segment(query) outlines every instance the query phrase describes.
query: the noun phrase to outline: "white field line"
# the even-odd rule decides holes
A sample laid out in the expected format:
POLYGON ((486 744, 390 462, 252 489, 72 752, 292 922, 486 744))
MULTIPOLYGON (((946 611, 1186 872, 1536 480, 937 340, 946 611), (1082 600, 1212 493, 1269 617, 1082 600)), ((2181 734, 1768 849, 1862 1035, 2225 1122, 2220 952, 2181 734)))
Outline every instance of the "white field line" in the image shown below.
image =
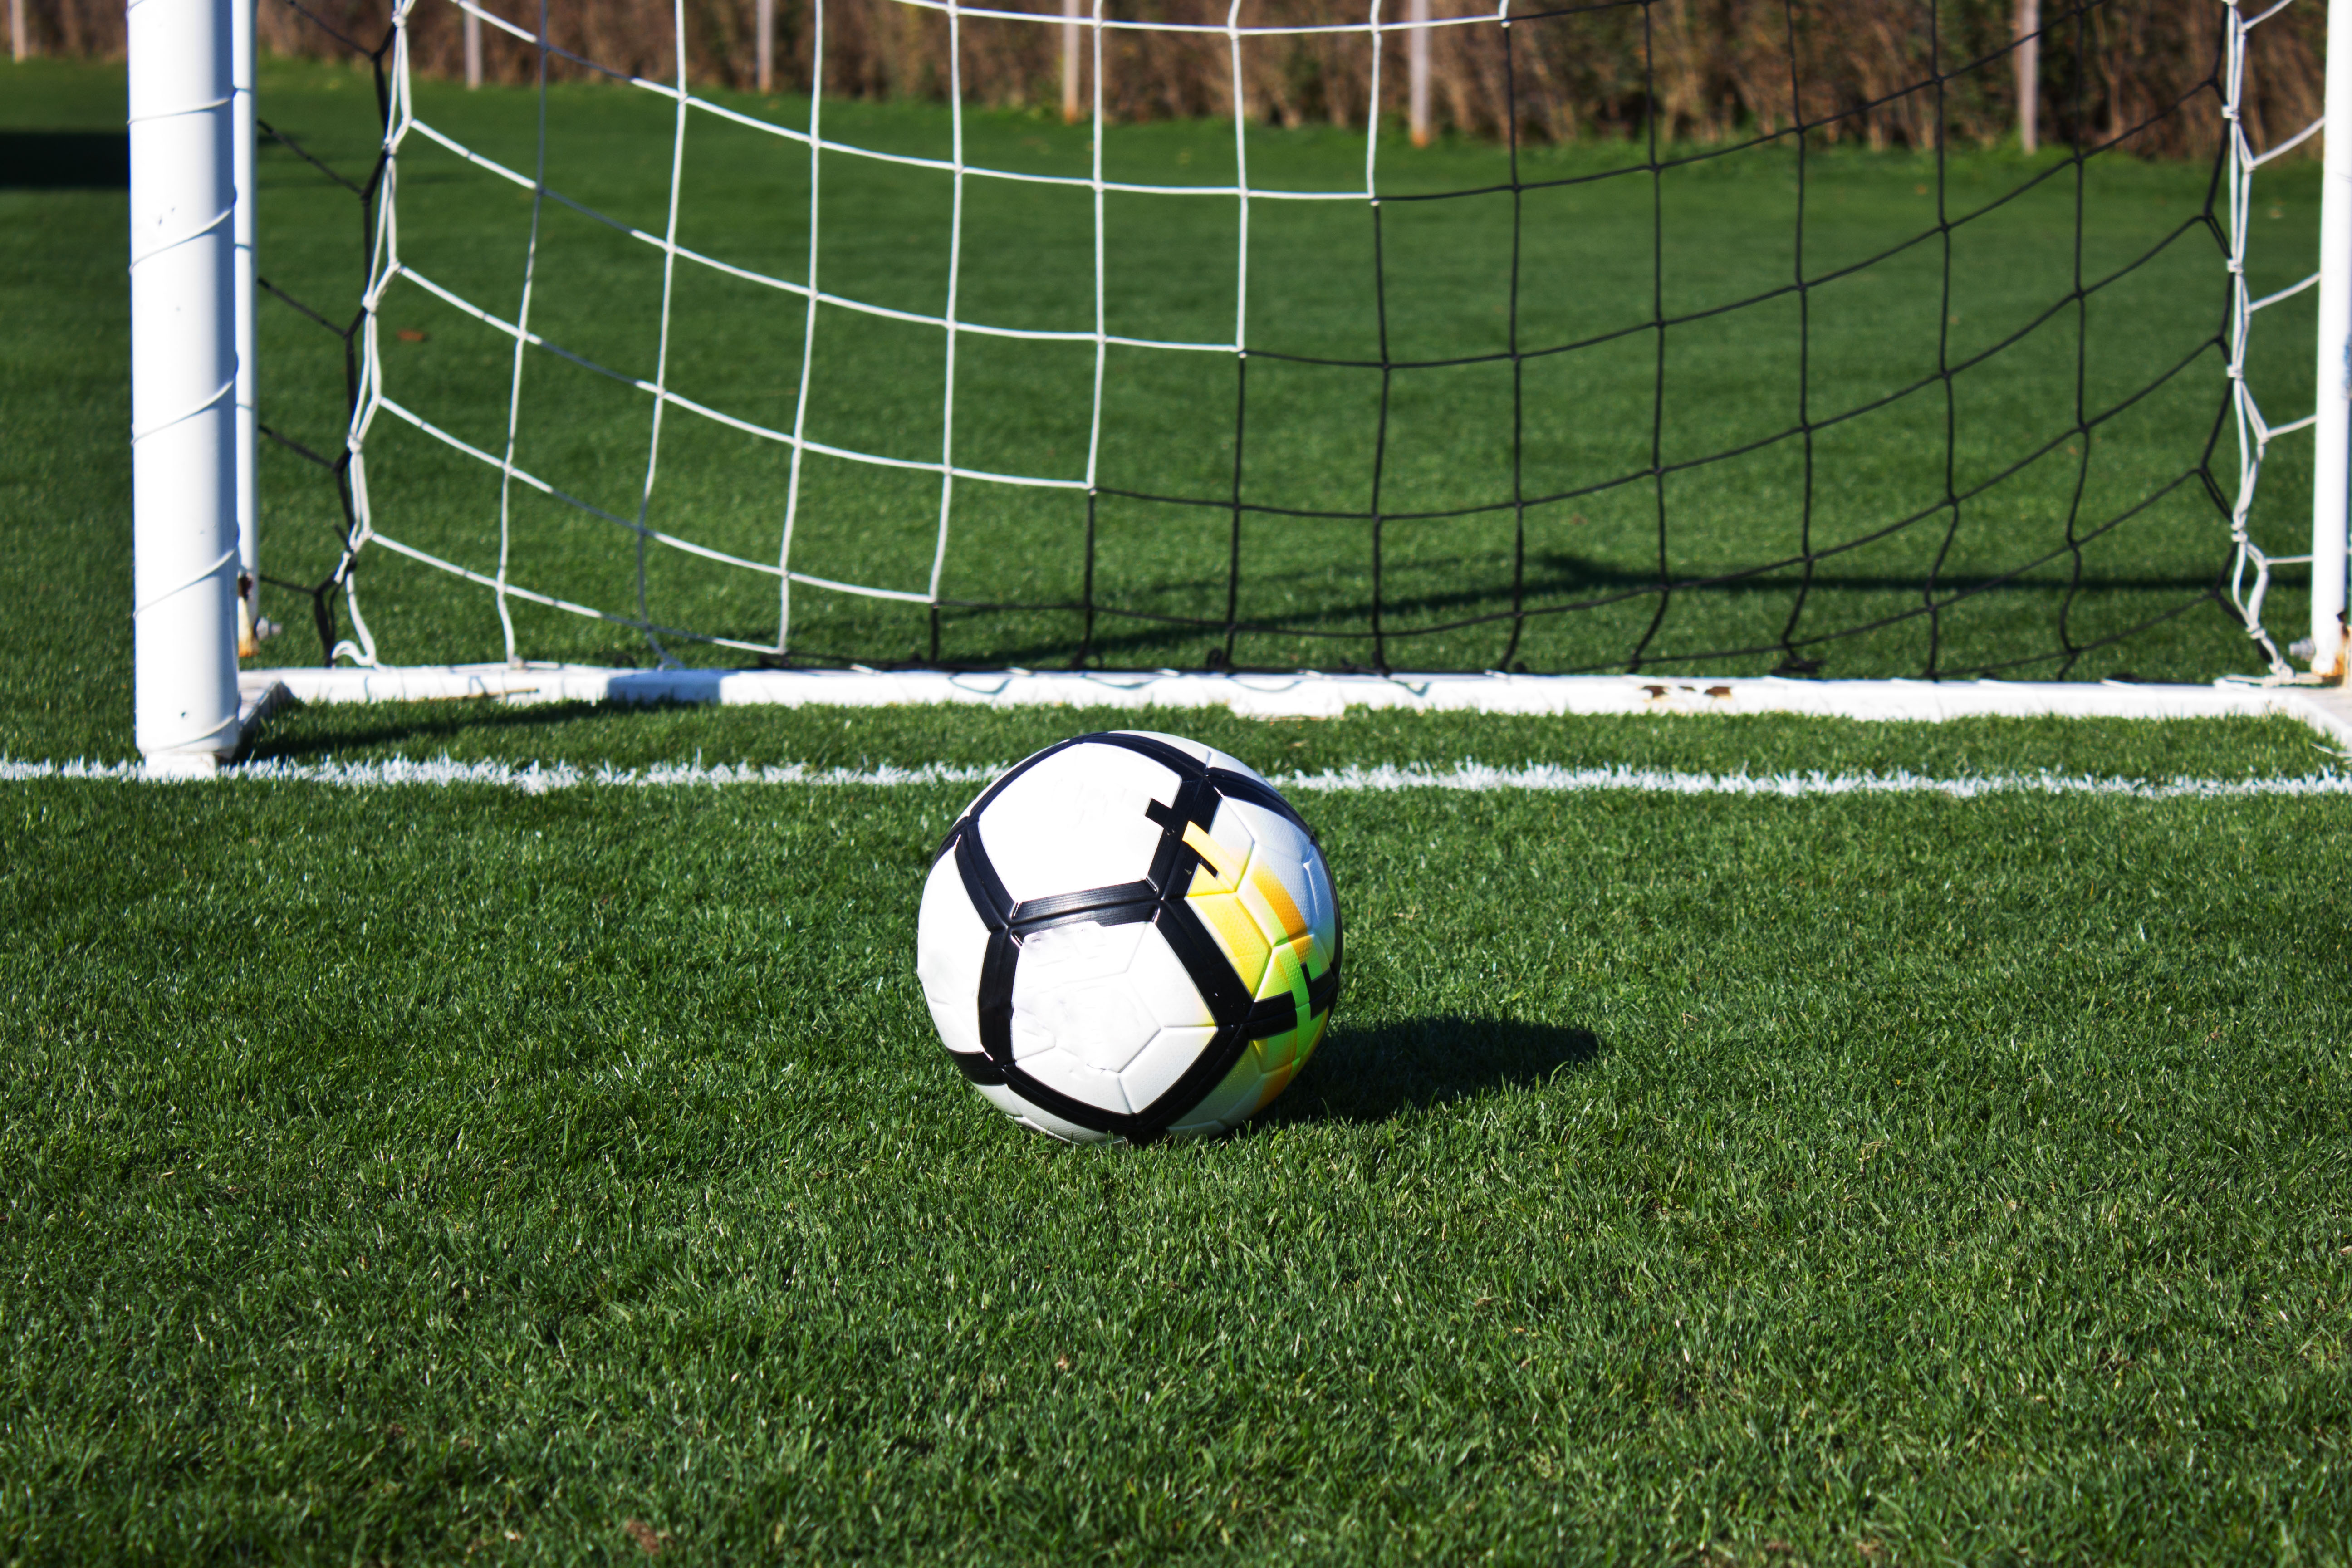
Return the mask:
POLYGON ((1354 767, 1312 774, 1294 774, 1278 781, 1285 789, 1324 792, 1437 790, 1577 793, 1610 792, 1784 798, 1863 795, 1940 795, 1962 799, 2007 795, 2092 795, 2150 800, 2352 795, 2352 775, 2335 773, 2231 780, 2180 776, 2160 781, 2048 772, 1932 776, 1899 770, 1883 773, 1832 773, 1817 771, 1762 774, 1693 773, 1625 768, 1571 768, 1550 764, 1497 767, 1466 762, 1441 771, 1421 766, 1354 767))
POLYGON ((241 782, 311 784, 356 789, 381 787, 478 785, 511 788, 530 795, 571 788, 700 787, 774 784, 894 786, 937 784, 986 784, 1004 768, 933 764, 907 768, 886 765, 876 769, 817 768, 799 763, 777 765, 677 763, 628 769, 604 763, 588 768, 567 763, 520 765, 494 762, 460 762, 444 757, 428 761, 394 758, 382 761, 297 763, 278 759, 222 767, 208 779, 178 779, 148 773, 139 763, 43 763, 0 760, 0 784, 54 778, 129 783, 241 782))
MULTIPOLYGON (((1969 774, 1941 777, 1908 772, 1730 773, 1531 764, 1505 767, 1465 762, 1447 768, 1387 765, 1282 775, 1275 781, 1287 790, 1313 793, 1371 793, 1423 790, 1464 792, 1621 793, 1792 798, 1822 796, 1937 795, 1963 799, 2001 795, 2079 795, 2151 800, 2352 795, 2352 773, 2336 772, 2239 779, 2179 777, 2159 781, 2048 772, 1969 774)), ((275 760, 224 767, 213 782, 311 784, 342 788, 492 786, 532 794, 572 788, 735 787, 748 785, 862 786, 984 785, 1004 767, 929 763, 915 767, 820 768, 800 763, 777 765, 675 763, 641 767, 454 761, 443 759, 301 763, 275 760)), ((151 776, 137 763, 0 761, 0 784, 59 779, 124 783, 191 782, 151 776)))

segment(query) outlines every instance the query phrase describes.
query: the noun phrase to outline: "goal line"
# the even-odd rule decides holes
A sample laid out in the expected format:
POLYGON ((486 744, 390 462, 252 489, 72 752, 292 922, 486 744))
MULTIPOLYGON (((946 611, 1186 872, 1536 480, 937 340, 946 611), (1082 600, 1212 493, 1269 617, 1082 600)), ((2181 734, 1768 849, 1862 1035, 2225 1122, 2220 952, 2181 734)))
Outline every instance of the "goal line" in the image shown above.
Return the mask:
MULTIPOLYGON (((1465 763, 1448 768, 1384 765, 1276 775, 1272 781, 1284 790, 1309 794, 1400 793, 1634 794, 1786 800, 1860 796, 1940 796, 1960 801, 2005 796, 2081 796, 2144 801, 2352 797, 2352 773, 2337 772, 2237 779, 2179 776, 2159 780, 2049 772, 1929 775, 1899 769, 1882 772, 1729 773, 1615 767, 1575 768, 1553 764, 1499 766, 1465 763)), ((0 761, 0 784, 54 780, 126 784, 243 783, 358 790, 490 786, 532 795, 571 790, 977 787, 1009 767, 940 764, 863 769, 816 768, 803 764, 661 764, 641 767, 458 761, 446 758, 300 763, 277 759, 229 765, 203 779, 154 773, 142 764, 0 761)))

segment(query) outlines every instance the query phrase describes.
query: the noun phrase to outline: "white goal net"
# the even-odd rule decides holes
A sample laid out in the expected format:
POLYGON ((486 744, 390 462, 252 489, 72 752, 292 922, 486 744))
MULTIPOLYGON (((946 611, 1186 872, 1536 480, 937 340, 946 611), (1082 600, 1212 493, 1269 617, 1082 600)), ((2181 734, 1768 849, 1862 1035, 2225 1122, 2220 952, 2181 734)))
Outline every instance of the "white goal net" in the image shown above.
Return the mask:
MULTIPOLYGON (((1813 89, 1802 13, 1789 13, 1785 94, 1744 122, 1694 140, 1654 107, 1626 137, 1538 136, 1536 87, 1597 9, 1279 15, 1234 0, 1219 22, 964 6, 940 0, 816 0, 808 79, 822 87, 839 18, 937 34, 935 102, 759 96, 697 81, 683 0, 661 77, 612 69, 524 16, 457 0, 537 84, 472 98, 418 71, 411 44, 428 0, 398 0, 380 47, 385 112, 344 451, 311 454, 344 480, 339 547, 299 573, 333 658, 368 665, 488 658, 1080 668, 1616 670, 1792 675, 2205 678, 2248 665, 2290 674, 2279 606, 2308 594, 2307 512, 2266 470, 2309 470, 2306 404, 2310 370, 2311 257, 2263 231, 2315 205, 2307 168, 2266 195, 2316 124, 2262 140, 2245 115, 2252 36, 2282 12, 2213 6, 2210 68, 2151 113, 2057 105, 2054 143, 2032 159, 1959 143, 1953 105, 2014 69, 2012 40, 1972 52, 1928 21, 1903 79, 1871 98, 1813 89), (1409 34, 1436 32, 1490 79, 1502 105, 1494 132, 1416 150, 1391 120, 1409 34), (1188 49, 1223 73, 1223 126, 1115 120, 1106 83, 1137 39, 1188 49), (1322 128, 1270 128, 1260 53, 1305 40, 1351 66, 1360 101, 1322 128), (1072 41, 1076 125, 976 94, 968 61, 1072 41)), ((2037 43, 2053 58, 2082 43, 2100 5, 2048 8, 2037 43)), ((1619 46, 1654 106, 1657 43, 1619 46)))

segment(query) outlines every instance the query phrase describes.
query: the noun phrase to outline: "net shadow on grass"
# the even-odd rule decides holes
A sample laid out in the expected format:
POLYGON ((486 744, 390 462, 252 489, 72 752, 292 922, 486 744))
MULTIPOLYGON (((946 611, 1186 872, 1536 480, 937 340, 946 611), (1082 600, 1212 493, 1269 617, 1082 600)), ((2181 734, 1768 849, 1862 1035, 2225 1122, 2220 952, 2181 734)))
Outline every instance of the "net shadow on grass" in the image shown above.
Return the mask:
MULTIPOLYGON (((1532 602, 1543 594, 1601 595, 1615 598, 1654 597, 1661 591, 1655 573, 1611 565, 1591 557, 1557 551, 1532 555, 1523 591, 1532 602)), ((1416 637, 1507 620, 1507 616, 1484 614, 1496 595, 1489 587, 1391 597, 1383 606, 1391 616, 1460 616, 1466 618, 1439 626, 1386 632, 1386 637, 1408 647, 1416 637)), ((1114 666, 1118 653, 1156 647, 1173 635, 1220 631, 1222 623, 1204 618, 1132 615, 1116 607, 1097 605, 1097 614, 1140 623, 1135 630, 1096 630, 1090 650, 1114 666)), ((2119 591, 2180 592, 2200 595, 2192 604, 2221 596, 2226 567, 2209 572, 2178 571, 2110 574, 2100 578, 2102 587, 2119 591)), ((2011 586, 2044 596, 2063 596, 2071 587, 2064 582, 2012 584, 2011 573, 1947 574, 1937 582, 1939 607, 1948 607, 1996 587, 2011 586)), ((1725 595, 1790 594, 1790 574, 1800 563, 1784 563, 1770 570, 1677 582, 1677 590, 1698 586, 1725 595)), ((1349 606, 1322 624, 1244 626, 1265 634, 1340 638, 1370 638, 1367 604, 1349 606)), ((1917 577, 1895 574, 1815 572, 1811 583, 1844 590, 1894 592, 1919 590, 1917 577)), ((1069 661, 1069 644, 1039 642, 1015 649, 1015 659, 1045 666, 1069 661)), ((1519 613, 1535 619, 1572 607, 1537 603, 1519 613)), ((1275 573, 1266 574, 1268 583, 1305 574, 1275 573)), ((1410 668, 1410 657, 1397 660, 1399 668, 1410 668)))
MULTIPOLYGON (((580 721, 612 717, 617 709, 634 717, 674 709, 689 710, 698 705, 669 702, 637 702, 623 705, 581 701, 509 702, 494 696, 439 699, 429 703, 398 704, 380 718, 374 710, 362 710, 367 718, 345 724, 291 726, 286 721, 304 706, 296 702, 267 724, 241 761, 311 761, 336 753, 415 742, 448 743, 463 739, 472 740, 503 730, 557 726, 580 721)), ((530 685, 529 672, 519 672, 517 685, 530 685)))
POLYGON ((1597 1034, 1581 1027, 1515 1019, 1439 1015, 1355 1028, 1339 1026, 1324 1041, 1297 1083, 1273 1106, 1269 1121, 1364 1123, 1390 1120, 1411 1111, 1433 1109, 1502 1088, 1539 1088, 1590 1067, 1607 1047, 1597 1034))

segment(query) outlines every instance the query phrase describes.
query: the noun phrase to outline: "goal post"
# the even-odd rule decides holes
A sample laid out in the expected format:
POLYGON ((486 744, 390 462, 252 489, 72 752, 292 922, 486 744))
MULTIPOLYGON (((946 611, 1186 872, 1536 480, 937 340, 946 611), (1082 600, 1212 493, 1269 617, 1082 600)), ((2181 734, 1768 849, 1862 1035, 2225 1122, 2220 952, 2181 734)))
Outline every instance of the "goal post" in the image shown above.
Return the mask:
MULTIPOLYGON (((959 0, 832 0, 836 10, 845 2, 930 16, 953 41, 958 25, 1026 25, 1041 38, 1046 80, 1058 58, 1064 114, 1091 125, 1093 166, 1089 175, 1036 175, 982 166, 966 156, 963 78, 948 70, 955 145, 950 158, 919 158, 869 150, 822 134, 813 110, 804 132, 698 96, 687 68, 686 8, 678 7, 674 74, 658 80, 568 56, 569 68, 603 73, 619 90, 658 97, 675 105, 666 229, 658 217, 627 223, 598 213, 570 193, 537 182, 527 157, 502 165, 426 124, 415 105, 410 35, 403 31, 425 0, 394 0, 394 31, 377 58, 392 70, 384 164, 361 198, 371 204, 367 231, 374 237, 356 342, 364 348, 345 452, 336 470, 352 531, 332 577, 313 595, 331 663, 346 656, 366 669, 246 670, 240 682, 237 659, 257 653, 261 513, 253 465, 259 391, 255 355, 254 0, 135 0, 130 8, 135 601, 138 744, 149 766, 160 772, 201 773, 236 753, 260 698, 274 688, 317 700, 377 700, 474 690, 516 695, 594 692, 621 699, 708 690, 719 700, 866 700, 845 695, 856 669, 827 673, 823 679, 800 679, 813 671, 673 674, 659 638, 671 635, 646 607, 648 547, 673 548, 701 560, 766 574, 789 610, 794 583, 811 593, 866 596, 861 603, 929 607, 934 659, 941 606, 958 607, 940 592, 951 519, 961 497, 990 486, 1037 486, 1083 505, 1087 548, 1087 625, 1093 626, 1097 449, 1101 444, 1107 355, 1153 353, 1197 363, 1222 354, 1235 365, 1235 380, 1249 398, 1280 386, 1284 362, 1299 356, 1260 353, 1265 369, 1254 369, 1248 306, 1253 222, 1274 232, 1285 213, 1308 203, 1350 202, 1369 212, 1378 250, 1383 192, 1375 175, 1385 113, 1414 146, 1431 140, 1433 41, 1458 52, 1474 34, 1500 40, 1502 79, 1510 81, 1510 39, 1549 15, 1508 1, 1467 15, 1462 5, 1432 7, 1425 0, 1329 0, 1328 24, 1244 25, 1242 2, 1220 5, 1221 25, 1119 21, 1102 0, 1004 0, 1014 6, 963 5, 959 0), (535 215, 542 205, 606 226, 652 248, 665 279, 659 299, 661 342, 671 338, 670 277, 715 273, 772 291, 781 310, 806 310, 810 342, 816 342, 819 303, 828 311, 861 311, 870 318, 944 332, 948 436, 929 456, 909 458, 827 446, 814 431, 803 434, 813 355, 804 349, 798 401, 767 424, 726 408, 696 403, 669 381, 663 361, 646 373, 625 367, 616 372, 544 335, 532 317, 526 287, 520 326, 505 319, 515 308, 477 303, 412 271, 398 253, 397 166, 404 139, 435 155, 454 154, 485 176, 520 185, 535 215), (1160 342, 1119 337, 1104 326, 1106 196, 1131 202, 1158 193, 1188 198, 1177 186, 1124 184, 1104 171, 1106 39, 1141 32, 1195 35, 1192 41, 1229 58, 1234 189, 1203 194, 1238 198, 1239 251, 1231 341, 1160 342), (982 180, 1024 180, 1091 198, 1094 205, 1093 326, 1090 331, 1009 327, 960 312, 953 279, 961 250, 950 247, 947 275, 950 281, 943 313, 884 306, 828 292, 816 277, 820 155, 847 154, 849 168, 907 165, 953 176, 960 236, 966 184, 982 180), (1259 34, 1328 36, 1334 48, 1370 47, 1370 100, 1355 112, 1367 123, 1361 180, 1351 191, 1253 188, 1242 124, 1251 111, 1243 55, 1259 34), (1094 355, 1094 430, 1085 446, 1082 478, 994 471, 961 457, 954 440, 958 342, 978 361, 992 343, 1062 341, 1094 355), (700 115, 731 134, 746 129, 803 145, 809 189, 806 199, 808 274, 800 281, 695 253, 680 237, 678 174, 688 147, 686 125, 700 115), (828 578, 793 559, 793 507, 801 505, 803 457, 928 475, 938 537, 927 589, 828 578), (650 398, 653 447, 644 457, 643 493, 599 509, 527 470, 515 454, 525 362, 541 352, 650 398), (663 415, 680 422, 705 419, 790 451, 793 490, 780 509, 784 556, 764 562, 664 532, 649 520, 657 467, 668 480, 677 460, 661 451, 663 415), (377 319, 388 288, 419 288, 468 315, 482 331, 504 335, 499 353, 514 367, 511 395, 500 385, 507 412, 502 453, 495 431, 470 443, 386 395, 381 350, 394 335, 377 319), (378 665, 354 586, 355 563, 397 555, 404 566, 445 574, 451 582, 489 592, 506 626, 509 659, 505 665, 438 668, 378 665), (496 567, 443 556, 397 537, 372 513, 367 454, 372 421, 376 434, 430 438, 497 476, 496 567), (602 608, 525 587, 506 565, 509 495, 538 504, 535 496, 572 507, 635 536, 635 614, 617 602, 602 608), (653 671, 524 665, 531 649, 517 644, 510 604, 530 605, 638 629, 653 640, 666 668, 653 671), (352 639, 331 637, 329 587, 349 601, 352 639), (1385 48, 1399 54, 1385 90, 1379 64, 1385 48)), ((2254 173, 2319 130, 2315 125, 2257 149, 2237 110, 2246 71, 2248 31, 2287 5, 2310 6, 2323 0, 2241 10, 2233 0, 2214 0, 2218 33, 2226 40, 2227 63, 2211 83, 2227 94, 2221 105, 2227 199, 2208 198, 2209 220, 2227 250, 2231 323, 2221 335, 2229 358, 2228 405, 2240 450, 2234 509, 2228 519, 2237 552, 2226 599, 2269 664, 2268 682, 2342 682, 2347 660, 2345 630, 2347 474, 2352 474, 2352 135, 2330 139, 2325 147, 2319 271, 2305 284, 2260 299, 2250 298, 2245 269, 2254 173), (2307 416, 2269 424, 2246 385, 2246 342, 2255 314, 2309 287, 2316 288, 2317 405, 2307 416), (2270 441, 2312 426, 2314 467, 2309 555, 2265 555, 2250 533, 2251 496, 2270 441), (2262 622, 2263 602, 2277 568, 2308 565, 2311 574, 2309 636, 2290 651, 2311 673, 2296 677, 2262 622)), ((1954 690, 1965 682, 1713 679, 1705 665, 1685 665, 1655 689, 1671 707, 1693 691, 1735 693, 1736 702, 1697 702, 1697 709, 1875 713, 1915 710, 1921 718, 1962 711, 2144 712, 2153 715, 2205 710, 2180 695, 2191 688, 2130 687, 2085 709, 2075 686, 2048 682, 2049 696, 2037 699, 2035 682, 2012 680, 1973 699, 1954 690)), ((1102 656, 1069 679, 1034 679, 1007 657, 1001 678, 981 676, 995 700, 1066 702, 1091 688, 1125 692, 1160 690, 1186 705, 1231 690, 1235 707, 1265 711, 1265 682, 1234 671, 1231 582, 1221 576, 1226 654, 1205 675, 1127 673, 1102 656)), ((1449 678, 1433 688, 1450 707, 1491 705, 1513 711, 1616 711, 1627 678, 1523 673, 1485 684, 1449 678)), ((1655 491, 1659 510, 1655 581, 1616 595, 1638 609, 1648 594, 1663 621, 1668 598, 1762 573, 1797 574, 1807 583, 1834 550, 1723 570, 1721 576, 1672 580, 1665 563, 1665 509, 1675 465, 1664 460, 1655 433, 1643 485, 1655 491)), ((1464 353, 1468 361, 1509 359, 1516 488, 1522 361, 1532 363, 1518 339, 1519 207, 1535 188, 1521 187, 1518 121, 1507 116, 1505 136, 1511 155, 1511 345, 1507 355, 1464 353)), ((469 41, 490 25, 506 35, 503 47, 535 49, 542 61, 540 158, 545 166, 545 58, 562 54, 536 26, 506 19, 478 0, 448 0, 469 41)), ((1791 87, 1788 112, 1794 117, 1799 212, 1798 279, 1792 291, 1800 303, 1826 284, 1830 272, 1807 280, 1803 232, 1806 101, 1801 86, 1791 87)), ((1284 513, 1285 507, 1244 504, 1240 403, 1235 404, 1230 464, 1233 572, 1241 573, 1244 517, 1284 513)), ((872 677, 873 690, 891 700, 928 700, 920 694, 948 692, 941 700, 969 700, 970 677, 915 678, 905 674, 872 677)), ((2352 121, 2352 48, 2329 50, 2325 76, 2326 110, 2338 124, 2352 121)), ((1383 518, 1376 455, 1370 512, 1309 511, 1291 515, 1369 518, 1375 595, 1371 605, 1372 647, 1381 647, 1378 588, 1383 518)), ((1392 375, 1451 363, 1441 351, 1414 363, 1391 362, 1385 323, 1378 364, 1325 360, 1380 373, 1381 431, 1389 429, 1387 386, 1392 375)), ((2076 169, 2076 262, 2073 294, 2058 301, 2082 317, 2090 291, 2080 261, 2081 169, 2085 162, 2078 103, 2071 160, 2076 169)), ((730 657, 792 662, 783 633, 772 645, 734 636, 687 634, 730 657)), ((1371 673, 1339 676, 1309 707, 1416 666, 1376 651, 1371 673)), ((1953 278, 1952 235, 1960 221, 1945 216, 1940 127, 1936 132, 1935 226, 1944 247, 1945 289, 1953 278)), ((1682 333, 1708 310, 1670 320, 1664 305, 1642 329, 1658 341, 1658 406, 1664 409, 1667 330, 1682 333)), ((2010 574, 2047 567, 2071 552, 2078 582, 2084 560, 2070 512, 2063 549, 2010 574)), ((1474 506, 1450 511, 1391 511, 1397 523, 1473 521, 1474 506)), ((2352 37, 2352 0, 2325 0, 2331 37, 2352 37)), ((1652 132, 1644 166, 1654 192, 1661 175, 1676 165, 1652 132)), ((1801 414, 1810 510, 1814 433, 1834 422, 1801 414)), ((2096 419, 2084 412, 2078 363, 2074 426, 2087 449, 2096 419)), ((1324 678, 1288 667, 1272 673, 1286 692, 1324 678)), ((2060 24, 2030 28, 2006 46, 2030 53, 2060 24)), ((1953 513, 1943 552, 1958 534, 1961 499, 1946 479, 1944 505, 1953 513)), ((1947 77, 1940 64, 1915 88, 1940 101, 1947 77)), ((1789 673, 1818 669, 1796 658, 1795 623, 1780 635, 1790 649, 1789 673)), ((815 8, 816 68, 824 69, 824 6, 815 8)), ((2203 462, 2193 464, 2229 511, 2231 500, 2203 462)), ((770 70, 766 24, 755 40, 761 78, 770 70)), ((1977 64, 1989 73, 2013 69, 2002 55, 1977 64)), ((1942 569, 1944 553, 1927 568, 1927 599, 1942 569)), ((469 79, 478 77, 478 46, 465 55, 469 79)), ((1753 144, 1788 135, 1768 122, 1753 144)), ((1659 668, 1655 654, 1644 664, 1638 643, 1632 668, 1659 668)), ((1391 627, 1390 647, 1400 652, 1413 647, 1391 627)), ((1948 405, 1954 374, 1948 363, 1940 366, 1948 405)), ((1507 617, 1519 625, 1517 577, 1507 617)), ((2246 693, 2248 711, 2272 700, 2246 693)), ((1214 498, 1182 504, 1223 507, 1214 498)))
POLYGON ((208 773, 241 745, 236 649, 241 500, 239 434, 241 278, 236 241, 251 184, 237 177, 234 7, 245 0, 135 0, 128 6, 131 447, 134 568, 132 605, 136 742, 149 769, 159 773, 208 773))

